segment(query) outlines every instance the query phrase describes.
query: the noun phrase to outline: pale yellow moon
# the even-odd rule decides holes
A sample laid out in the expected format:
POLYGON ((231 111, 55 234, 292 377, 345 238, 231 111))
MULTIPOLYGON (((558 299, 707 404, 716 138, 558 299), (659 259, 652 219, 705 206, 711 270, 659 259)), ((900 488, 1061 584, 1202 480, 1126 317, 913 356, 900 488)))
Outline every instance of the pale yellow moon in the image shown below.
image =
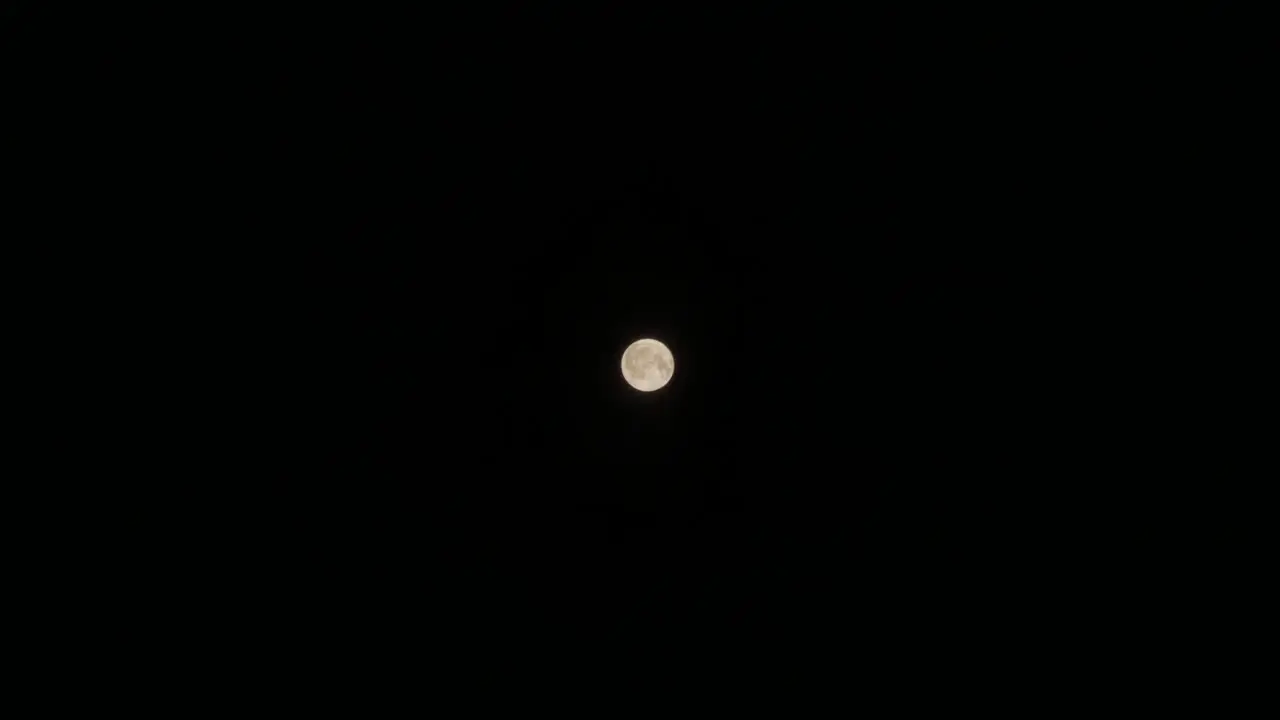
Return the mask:
POLYGON ((639 391, 648 392, 659 390, 669 382, 674 372, 674 358, 670 350, 660 341, 645 338, 637 340, 627 347, 622 356, 621 365, 622 374, 627 383, 639 391))

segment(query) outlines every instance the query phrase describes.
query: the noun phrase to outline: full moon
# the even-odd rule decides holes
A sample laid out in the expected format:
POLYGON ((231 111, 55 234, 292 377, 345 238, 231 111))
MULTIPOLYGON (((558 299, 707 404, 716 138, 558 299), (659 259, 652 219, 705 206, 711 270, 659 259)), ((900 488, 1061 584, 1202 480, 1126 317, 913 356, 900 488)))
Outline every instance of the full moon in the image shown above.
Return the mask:
POLYGON ((674 359, 670 350, 662 343, 653 339, 639 339, 629 345, 623 354, 621 362, 621 372, 627 383, 639 391, 648 392, 659 390, 668 383, 674 372, 674 359))

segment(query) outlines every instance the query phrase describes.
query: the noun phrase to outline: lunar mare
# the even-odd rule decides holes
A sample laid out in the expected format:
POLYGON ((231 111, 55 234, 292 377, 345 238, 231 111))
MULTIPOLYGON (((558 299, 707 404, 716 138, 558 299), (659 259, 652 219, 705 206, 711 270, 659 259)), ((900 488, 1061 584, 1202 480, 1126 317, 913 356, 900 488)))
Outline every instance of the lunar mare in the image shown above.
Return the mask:
POLYGON ((632 343, 623 353, 621 367, 623 377, 632 387, 643 392, 651 392, 662 388, 668 383, 674 372, 674 358, 669 349, 661 342, 651 339, 640 339, 632 343))

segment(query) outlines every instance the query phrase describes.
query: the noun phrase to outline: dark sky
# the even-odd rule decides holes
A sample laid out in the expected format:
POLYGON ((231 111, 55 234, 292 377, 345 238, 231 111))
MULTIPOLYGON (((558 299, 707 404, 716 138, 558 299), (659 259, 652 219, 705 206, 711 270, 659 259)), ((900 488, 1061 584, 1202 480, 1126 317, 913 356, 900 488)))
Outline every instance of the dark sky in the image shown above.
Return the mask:
POLYGON ((322 616, 333 634, 380 631, 543 636, 573 627, 590 635, 692 627, 703 633, 851 634, 866 639, 1005 626, 1034 603, 1029 578, 1043 558, 1029 538, 1054 514, 1073 430, 1058 409, 1080 382, 1064 309, 1089 291, 1064 272, 1083 242, 1131 226, 1136 159, 1111 152, 1130 129, 1122 110, 1145 86, 1065 30, 1030 18, 918 17, 868 11, 839 18, 793 18, 739 6, 675 18, 637 11, 547 9, 196 17, 103 14, 71 24, 100 54, 63 55, 33 32, 22 60, 68 82, 34 88, 75 111, 48 115, 67 156, 102 159, 73 180, 108 188, 101 223, 129 217, 143 234, 165 237, 173 285, 216 274, 204 301, 236 404, 212 433, 234 458, 216 502, 229 520, 209 542, 240 613, 301 629, 322 616), (637 337, 661 338, 677 358, 671 385, 651 395, 632 392, 619 377, 620 352, 637 337))
POLYGON ((304 229, 296 268, 309 292, 299 299, 300 462, 278 511, 290 545, 334 583, 372 583, 378 592, 418 594, 520 625, 544 616, 606 628, 690 623, 712 629, 814 622, 814 616, 880 627, 874 609, 956 604, 994 580, 992 551, 1014 553, 1003 492, 1038 432, 1028 413, 1049 379, 1036 314, 1034 236, 1066 231, 1043 219, 1060 201, 1034 179, 1036 96, 1012 95, 1038 79, 983 55, 999 51, 978 41, 972 56, 951 57, 900 23, 786 27, 741 10, 742 18, 688 18, 686 25, 604 12, 590 24, 551 13, 470 18, 461 30, 369 24, 324 41, 323 74, 301 63, 280 79, 294 131, 289 152, 308 166, 286 172, 314 191, 291 196, 304 229), (631 392, 617 372, 621 350, 635 337, 659 337, 675 351, 678 370, 669 388, 649 396, 631 392))

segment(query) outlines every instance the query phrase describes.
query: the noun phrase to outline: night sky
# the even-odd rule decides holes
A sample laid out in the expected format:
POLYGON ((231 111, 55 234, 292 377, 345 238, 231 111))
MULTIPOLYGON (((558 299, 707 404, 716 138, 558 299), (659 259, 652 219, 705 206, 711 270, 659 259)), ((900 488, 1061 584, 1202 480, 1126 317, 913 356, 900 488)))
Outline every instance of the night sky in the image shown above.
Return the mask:
POLYGON ((680 26, 604 14, 600 30, 537 13, 490 18, 425 40, 408 29, 375 25, 351 33, 323 78, 301 73, 320 120, 292 141, 315 154, 302 178, 318 190, 296 198, 307 227, 320 230, 297 258, 309 294, 299 299, 303 426, 280 517, 286 540, 328 583, 366 585, 398 599, 427 597, 494 627, 550 622, 612 630, 640 626, 774 629, 833 622, 885 633, 905 616, 939 617, 1013 577, 993 569, 1018 552, 1002 492, 1017 484, 1038 429, 1030 414, 1046 378, 1030 226, 1052 232, 1037 215, 1058 210, 1052 191, 1027 177, 1041 149, 1015 116, 1032 112, 1007 96, 1024 78, 992 57, 946 61, 900 25, 789 29, 749 16, 738 29, 710 16, 680 26), (630 391, 617 368, 623 348, 640 336, 660 338, 674 351, 678 370, 670 386, 650 395, 630 391))
MULTIPOLYGON (((1066 33, 1006 31, 1012 17, 913 16, 866 11, 837 19, 795 18, 735 5, 722 12, 538 9, 203 18, 120 15, 113 24, 147 42, 107 42, 93 64, 53 53, 36 32, 24 48, 75 82, 37 86, 46 95, 87 91, 56 128, 92 112, 91 131, 63 133, 63 147, 113 160, 79 176, 113 189, 96 223, 130 217, 138 234, 170 238, 161 257, 175 287, 208 273, 204 326, 187 314, 165 327, 209 329, 202 357, 219 359, 206 377, 224 402, 202 437, 214 446, 174 469, 180 477, 217 464, 222 486, 205 494, 219 516, 203 546, 234 615, 253 627, 289 628, 307 644, 367 637, 528 639, 715 638, 853 638, 897 648, 950 635, 1020 637, 1023 619, 1043 621, 1046 553, 1038 543, 1071 498, 1072 446, 1089 432, 1064 404, 1085 387, 1080 368, 1106 356, 1081 357, 1068 314, 1092 286, 1066 270, 1083 244, 1132 231, 1146 196, 1131 189, 1138 157, 1114 153, 1135 84, 1066 33), (675 353, 676 375, 661 392, 635 393, 619 375, 621 351, 640 337, 660 338, 675 353)), ((75 32, 97 38, 92 17, 75 32)))

